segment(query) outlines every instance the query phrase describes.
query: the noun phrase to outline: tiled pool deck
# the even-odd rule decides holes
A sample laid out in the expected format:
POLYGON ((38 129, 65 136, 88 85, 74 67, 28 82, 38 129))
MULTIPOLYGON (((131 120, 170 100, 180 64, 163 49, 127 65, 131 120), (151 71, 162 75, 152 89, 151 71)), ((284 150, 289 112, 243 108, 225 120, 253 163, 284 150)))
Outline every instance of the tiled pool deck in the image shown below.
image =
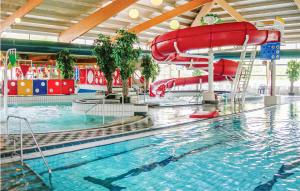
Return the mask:
MULTIPOLYGON (((117 124, 110 126, 92 129, 51 133, 42 133, 36 134, 37 140, 42 147, 42 150, 48 150, 62 148, 82 144, 111 139, 127 135, 139 134, 159 129, 169 128, 173 126, 178 126, 199 121, 202 119, 193 119, 189 118, 189 115, 200 110, 209 110, 218 109, 220 112, 220 116, 228 115, 241 112, 241 111, 238 105, 232 108, 230 104, 222 104, 216 108, 216 106, 208 105, 190 105, 184 106, 162 107, 149 108, 149 117, 136 117, 130 121, 125 122, 123 125, 117 124)), ((13 152, 13 140, 7 141, 7 135, 1 135, 2 146, 1 155, 2 158, 12 156, 13 152)), ((264 108, 263 98, 245 102, 244 111, 247 111, 264 108)), ((32 137, 27 133, 23 138, 23 144, 25 149, 25 153, 31 153, 36 151, 36 149, 32 137)), ((291 102, 292 101, 300 101, 300 97, 282 97, 282 104, 291 102)), ((17 142, 16 148, 19 148, 19 142, 17 142)), ((18 135, 15 135, 17 140, 19 140, 18 135)))

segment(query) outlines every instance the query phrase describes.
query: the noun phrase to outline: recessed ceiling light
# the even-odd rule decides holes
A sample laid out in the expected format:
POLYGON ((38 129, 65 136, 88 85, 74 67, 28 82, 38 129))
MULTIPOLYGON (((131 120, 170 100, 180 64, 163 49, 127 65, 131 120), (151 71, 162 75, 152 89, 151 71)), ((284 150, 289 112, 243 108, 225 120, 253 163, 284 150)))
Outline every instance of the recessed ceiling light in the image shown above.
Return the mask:
POLYGON ((139 16, 139 11, 136 9, 130 9, 129 12, 129 16, 134 19, 138 18, 139 16))
POLYGON ((176 20, 172 20, 169 24, 170 28, 174 30, 179 29, 180 25, 180 23, 176 20))
POLYGON ((21 21, 21 19, 19 18, 15 18, 15 23, 20 23, 21 21))
POLYGON ((151 0, 151 2, 154 6, 158 6, 162 4, 163 2, 163 0, 151 0))

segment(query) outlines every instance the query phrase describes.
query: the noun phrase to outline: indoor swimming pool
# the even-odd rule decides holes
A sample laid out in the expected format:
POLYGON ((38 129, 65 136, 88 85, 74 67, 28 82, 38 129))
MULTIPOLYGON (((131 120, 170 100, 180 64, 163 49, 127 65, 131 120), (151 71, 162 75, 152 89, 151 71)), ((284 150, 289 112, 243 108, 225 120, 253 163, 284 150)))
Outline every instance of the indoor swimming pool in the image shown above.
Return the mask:
MULTIPOLYGON (((51 182, 54 190, 60 191, 103 190, 115 191, 120 190, 175 191, 198 190, 223 191, 232 191, 236 190, 247 191, 299 191, 300 185, 300 103, 293 103, 244 113, 239 115, 225 117, 192 125, 184 128, 168 129, 156 135, 138 139, 97 147, 46 157, 53 172, 51 182)), ((40 174, 44 181, 49 185, 49 177, 41 159, 33 159, 25 161, 33 170, 40 174)))
MULTIPOLYGON (((117 119, 116 117, 106 116, 105 117, 103 122, 103 116, 99 116, 87 114, 87 115, 74 112, 73 113, 71 104, 65 103, 53 103, 49 104, 43 103, 45 104, 33 104, 11 105, 8 109, 8 114, 27 118, 29 121, 32 128, 35 133, 41 133, 62 131, 77 130, 92 128, 100 127, 101 125, 109 123, 117 119)), ((9 133, 18 133, 20 121, 12 118, 9 122, 9 133)), ((1 125, 1 133, 6 133, 6 129, 5 125, 1 125)), ((24 133, 29 132, 29 128, 23 128, 24 133)))

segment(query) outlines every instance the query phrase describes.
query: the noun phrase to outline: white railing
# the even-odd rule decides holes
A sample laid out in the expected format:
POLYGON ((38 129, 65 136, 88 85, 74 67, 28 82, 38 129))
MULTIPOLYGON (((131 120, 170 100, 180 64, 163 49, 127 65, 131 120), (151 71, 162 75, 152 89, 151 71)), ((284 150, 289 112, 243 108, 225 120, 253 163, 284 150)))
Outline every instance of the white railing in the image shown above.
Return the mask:
MULTIPOLYGON (((41 157, 42 157, 44 163, 48 170, 49 176, 52 172, 44 155, 37 141, 33 131, 27 118, 18 116, 10 115, 8 115, 7 118, 6 128, 7 132, 7 138, 9 141, 9 119, 13 118, 21 120, 20 121, 20 152, 21 162, 23 166, 23 134, 22 121, 25 121, 27 127, 30 131, 30 133, 34 141, 35 145, 36 145, 41 157)), ((16 152, 16 146, 14 141, 14 149, 16 152)))

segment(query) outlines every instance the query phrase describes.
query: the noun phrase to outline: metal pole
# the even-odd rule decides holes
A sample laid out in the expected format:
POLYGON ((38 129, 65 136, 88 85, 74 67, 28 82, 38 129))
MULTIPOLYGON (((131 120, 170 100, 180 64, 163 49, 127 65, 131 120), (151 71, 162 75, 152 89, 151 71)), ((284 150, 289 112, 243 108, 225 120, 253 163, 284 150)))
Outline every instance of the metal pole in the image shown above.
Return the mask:
POLYGON ((6 131, 7 135, 7 139, 9 136, 9 122, 7 117, 6 127, 7 133, 6 131))
POLYGON ((30 126, 29 122, 26 120, 25 120, 29 129, 30 129, 31 134, 36 145, 41 155, 45 165, 48 169, 48 173, 51 174, 52 172, 49 166, 47 161, 46 160, 44 155, 41 149, 40 148, 40 147, 34 135, 33 131, 30 126))
POLYGON ((4 103, 3 102, 4 110, 4 120, 7 116, 8 108, 8 77, 7 73, 8 65, 8 60, 9 54, 12 54, 12 52, 15 56, 16 58, 16 49, 8 49, 6 53, 6 55, 4 65, 4 82, 3 86, 4 85, 3 89, 4 97, 3 99, 4 103))
POLYGON ((20 120, 20 145, 21 149, 20 147, 21 151, 20 149, 21 155, 21 162, 23 166, 23 139, 22 124, 22 120, 20 120))
POLYGON ((214 93, 213 82, 214 81, 213 74, 214 76, 213 72, 214 68, 213 64, 214 56, 211 48, 209 51, 209 56, 208 71, 209 74, 208 79, 208 92, 213 94, 214 93))
MULTIPOLYGON (((105 99, 106 97, 104 93, 103 103, 102 110, 103 110, 105 103, 105 99)), ((104 111, 102 114, 102 119, 103 117, 102 121, 103 119, 103 125, 105 122, 104 111)))
POLYGON ((202 79, 200 77, 200 92, 202 89, 202 79))
POLYGON ((124 111, 124 94, 122 92, 122 123, 123 125, 123 121, 124 111))
POLYGON ((8 54, 9 50, 8 49, 6 56, 4 64, 4 84, 3 89, 4 95, 3 99, 4 103, 3 102, 4 110, 4 118, 6 118, 7 117, 8 103, 7 104, 8 100, 8 79, 7 70, 8 54))
POLYGON ((146 101, 146 83, 144 79, 144 105, 146 101))
POLYGON ((276 96, 276 62, 277 61, 273 60, 271 62, 272 67, 271 72, 271 96, 276 96))

